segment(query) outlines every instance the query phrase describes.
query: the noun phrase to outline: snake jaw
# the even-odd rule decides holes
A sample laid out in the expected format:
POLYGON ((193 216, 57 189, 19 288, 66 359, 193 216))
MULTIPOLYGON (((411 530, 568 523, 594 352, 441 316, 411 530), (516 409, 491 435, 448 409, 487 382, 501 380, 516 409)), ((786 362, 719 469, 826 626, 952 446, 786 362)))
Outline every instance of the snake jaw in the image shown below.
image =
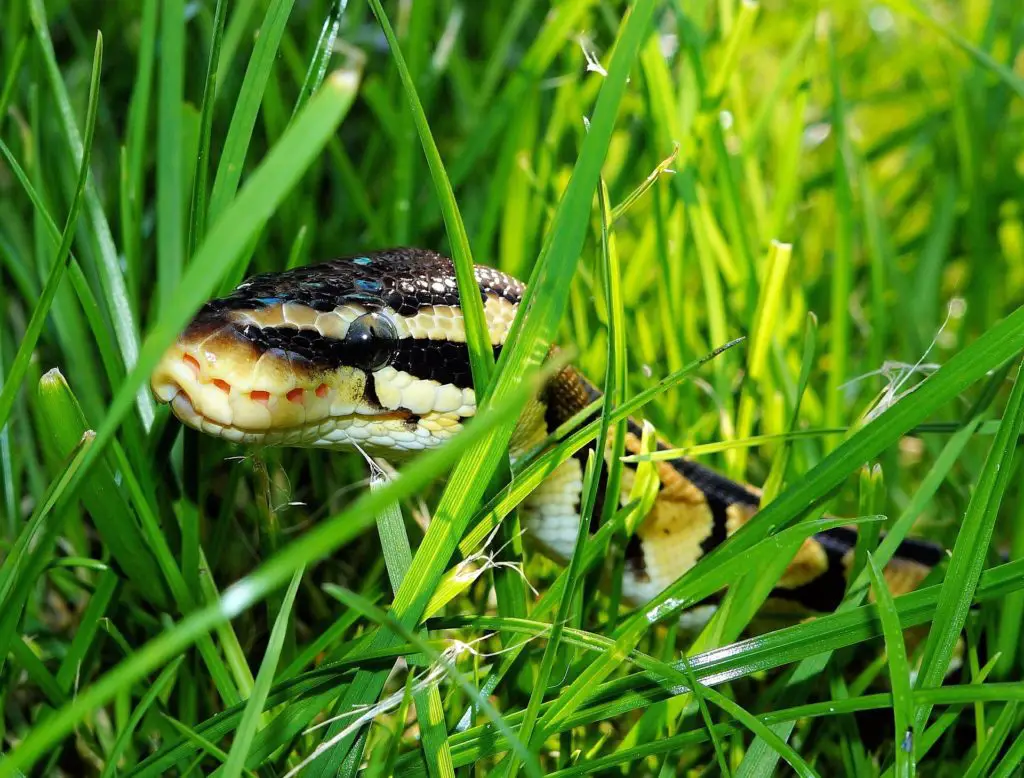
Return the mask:
POLYGON ((151 391, 159 401, 169 404, 174 415, 188 427, 235 443, 343 448, 355 445, 397 453, 435 447, 459 430, 462 417, 471 412, 463 392, 433 391, 429 411, 422 388, 397 375, 390 367, 372 374, 344 365, 329 371, 317 370, 295 355, 276 350, 259 351, 232 325, 200 331, 190 328, 168 350, 151 377, 151 391))

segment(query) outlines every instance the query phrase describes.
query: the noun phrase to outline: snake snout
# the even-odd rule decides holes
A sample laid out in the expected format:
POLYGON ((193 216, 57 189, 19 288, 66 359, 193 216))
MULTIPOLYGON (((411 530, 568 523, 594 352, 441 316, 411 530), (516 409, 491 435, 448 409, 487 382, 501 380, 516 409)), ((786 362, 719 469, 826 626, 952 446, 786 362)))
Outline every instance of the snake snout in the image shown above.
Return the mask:
POLYGON ((335 376, 303 369, 302 361, 278 350, 261 348, 239 328, 228 325, 214 331, 206 330, 195 337, 189 329, 168 349, 151 377, 151 388, 157 400, 170 404, 172 411, 183 423, 198 430, 239 442, 257 443, 268 441, 267 434, 277 435, 312 429, 329 418, 352 413, 356 402, 348 402, 335 385, 335 376))

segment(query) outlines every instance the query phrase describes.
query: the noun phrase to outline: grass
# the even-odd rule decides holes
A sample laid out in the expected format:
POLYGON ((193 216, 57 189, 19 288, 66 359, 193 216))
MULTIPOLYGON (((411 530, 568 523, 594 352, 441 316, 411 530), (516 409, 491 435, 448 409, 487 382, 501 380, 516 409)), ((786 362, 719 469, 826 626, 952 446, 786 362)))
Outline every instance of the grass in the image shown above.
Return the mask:
MULTIPOLYGON (((0 775, 453 775, 1013 776, 1022 770, 1024 502, 1016 453, 1024 405, 1018 370, 1024 345, 1024 10, 1003 0, 767 3, 675 0, 514 0, 508 7, 351 0, 105 3, 0 0, 0 587, 0 775), (162 351, 202 302, 245 276, 400 242, 449 251, 465 284, 473 260, 529 279, 529 299, 497 364, 473 349, 482 413, 456 442, 401 466, 402 478, 370 483, 361 456, 287 450, 244 452, 184 430, 149 398, 145 380, 162 351), (623 540, 647 499, 648 453, 627 507, 606 499, 599 533, 581 536, 565 570, 522 547, 514 508, 556 464, 630 415, 641 416, 688 455, 767 489, 759 516, 652 602, 634 611, 618 602, 623 540), (809 534, 833 523, 825 514, 862 518, 855 579, 836 613, 797 623, 758 610, 788 554, 809 534), (607 393, 599 417, 530 461, 510 467, 504 454, 519 409, 552 367, 539 364, 552 341, 607 393), (892 598, 878 573, 907 534, 931 536, 952 553, 921 591, 892 598), (674 615, 726 585, 730 595, 700 635, 679 630, 674 615), (950 657, 962 648, 963 668, 947 675, 950 657)), ((596 461, 587 478, 590 511, 601 486, 596 461)))

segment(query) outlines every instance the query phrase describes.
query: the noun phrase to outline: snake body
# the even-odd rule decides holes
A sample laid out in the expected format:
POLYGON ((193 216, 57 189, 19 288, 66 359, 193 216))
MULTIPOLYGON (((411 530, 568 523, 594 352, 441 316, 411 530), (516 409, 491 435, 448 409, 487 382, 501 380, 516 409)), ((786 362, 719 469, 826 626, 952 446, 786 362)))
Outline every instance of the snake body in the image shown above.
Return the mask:
MULTIPOLYGON (((183 423, 200 431, 242 444, 345 448, 357 446, 384 457, 436 447, 455 436, 476 408, 463 315, 451 260, 433 251, 401 248, 348 257, 288 271, 253 276, 227 296, 206 303, 164 357, 151 379, 152 389, 183 423)), ((637 606, 649 601, 752 517, 760 504, 756 491, 687 459, 657 462, 659 487, 656 499, 627 544, 622 589, 624 599, 637 606)), ((841 527, 812 536, 804 542, 775 586, 774 594, 813 611, 833 610, 843 597, 856 543, 856 529, 841 527)), ((564 561, 572 555, 578 527, 586 449, 559 465, 521 505, 526 535, 551 557, 564 561)), ((522 456, 600 394, 573 366, 555 375, 522 414, 509 447, 512 458, 522 456)), ((524 292, 524 284, 495 269, 477 265, 475 272, 494 355, 499 355, 524 292)), ((894 594, 912 590, 943 557, 942 549, 924 541, 907 539, 884 571, 894 594)), ((639 453, 641 428, 630 421, 626 450, 639 453)), ((628 495, 635 471, 627 465, 623 473, 622 500, 628 495)))

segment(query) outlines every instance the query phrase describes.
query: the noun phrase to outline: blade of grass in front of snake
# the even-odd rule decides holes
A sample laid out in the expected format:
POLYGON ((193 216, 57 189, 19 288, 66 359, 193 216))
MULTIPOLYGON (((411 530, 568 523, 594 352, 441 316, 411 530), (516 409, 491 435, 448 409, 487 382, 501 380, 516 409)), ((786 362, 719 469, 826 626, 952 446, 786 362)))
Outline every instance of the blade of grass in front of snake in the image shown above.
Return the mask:
MULTIPOLYGON (((428 683, 412 690, 417 719, 421 732, 422 747, 432 776, 453 776, 450 757, 442 715, 440 722, 435 712, 442 709, 438 684, 428 683)), ((401 505, 396 501, 387 506, 377 514, 376 523, 392 592, 397 591, 407 572, 412 559, 412 551, 405 525, 401 505)), ((377 490, 384 488, 389 481, 387 473, 366 455, 370 471, 370 489, 377 490)), ((335 594, 345 605, 365 616, 369 616, 369 609, 377 607, 358 597, 358 607, 353 608, 347 596, 341 596, 339 587, 335 594)), ((354 599, 359 596, 349 592, 354 599)))
MULTIPOLYGON (((522 377, 544 358, 566 306, 568 291, 589 224, 587 219, 629 73, 641 42, 646 38, 654 8, 654 0, 637 0, 622 26, 607 77, 603 80, 592 120, 575 167, 551 225, 548 237, 506 341, 512 345, 502 350, 496 375, 483 397, 478 397, 479 408, 485 410, 515 394, 522 377)), ((514 406, 508 419, 465 453, 451 475, 432 522, 413 561, 409 576, 395 597, 393 611, 397 619, 408 628, 416 625, 500 460, 506 456, 508 442, 522 406, 514 406)), ((386 677, 383 673, 357 674, 345 699, 345 704, 370 704, 378 697, 386 677)), ((352 744, 350 739, 340 744, 329 760, 337 763, 345 758, 352 744)), ((383 634, 380 639, 386 644, 391 639, 383 634)))
POLYGON ((138 360, 115 395, 97 432, 97 442, 86 464, 110 442, 129 409, 133 396, 140 390, 168 346, 187 323, 190 316, 213 294, 217 285, 250 240, 297 182, 341 121, 355 97, 355 84, 350 74, 340 70, 332 76, 321 91, 275 145, 250 177, 222 218, 212 227, 174 295, 173 302, 159 317, 143 344, 138 360))
MULTIPOLYGON (((395 34, 379 0, 368 0, 388 42, 395 67, 401 80, 412 117, 431 175, 440 205, 450 245, 465 323, 466 337, 473 380, 478 396, 483 394, 490 381, 493 371, 494 359, 484 314, 483 303, 475 277, 473 259, 468 237, 452 186, 432 134, 412 76, 406 63, 395 34)), ((413 11, 413 17, 420 18, 423 12, 413 11)))

